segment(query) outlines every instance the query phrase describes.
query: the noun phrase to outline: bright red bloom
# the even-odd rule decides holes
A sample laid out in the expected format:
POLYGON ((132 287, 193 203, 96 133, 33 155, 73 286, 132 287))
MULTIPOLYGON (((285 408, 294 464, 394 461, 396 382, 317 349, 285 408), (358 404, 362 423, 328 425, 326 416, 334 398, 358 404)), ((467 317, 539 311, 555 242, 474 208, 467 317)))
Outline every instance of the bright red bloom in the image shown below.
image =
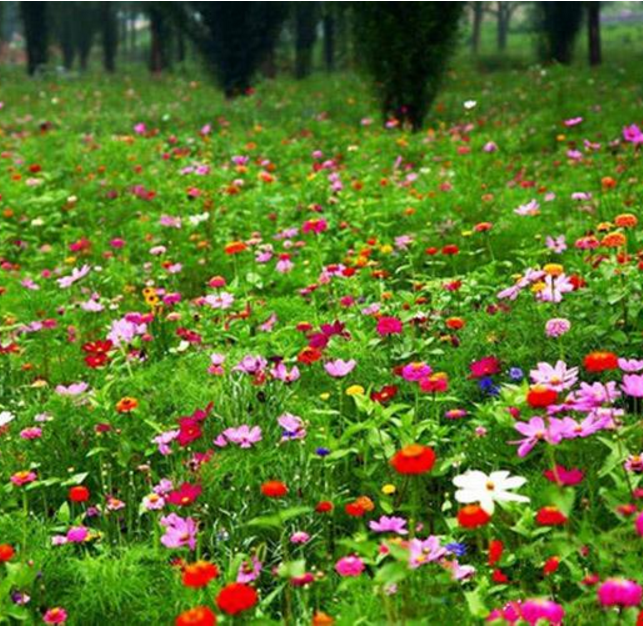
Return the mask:
POLYGON ((11 545, 7 544, 0 544, 0 563, 4 563, 10 561, 15 554, 15 550, 11 545))
POLYGON ((555 506, 545 506, 539 510, 536 516, 536 521, 538 525, 545 526, 555 526, 564 525, 567 521, 567 517, 555 506))
POLYGON ((175 626, 215 626, 217 622, 216 614, 207 606, 199 606, 188 610, 178 615, 175 621, 175 626))
POLYGON ((182 580, 183 585, 187 587, 198 588, 207 586, 210 581, 218 577, 219 571, 216 565, 206 561, 200 560, 194 563, 186 565, 183 569, 182 580))
POLYGON ((177 440, 180 446, 185 447, 202 436, 202 430, 199 421, 191 417, 185 417, 178 420, 179 429, 179 433, 177 440))
POLYGON ((366 511, 360 503, 356 502, 352 502, 345 505, 345 511, 349 516, 356 517, 362 517, 365 515, 366 511))
POLYGON ((391 401, 396 395, 398 391, 398 387, 395 385, 384 385, 380 391, 373 391, 370 396, 371 400, 381 404, 385 404, 391 401))
POLYGON ((557 556, 553 556, 546 561, 543 567, 543 575, 547 576, 553 574, 558 570, 560 563, 560 558, 557 556))
POLYGON ((457 245, 453 244, 448 244, 444 246, 443 247, 441 251, 443 255, 456 255, 459 253, 459 249, 457 245))
POLYGON ((376 330, 380 336, 387 336, 395 334, 401 334, 403 330, 403 325, 401 321, 397 318, 393 317, 389 317, 383 316, 378 319, 376 330))
POLYGON ((285 496, 288 492, 288 488, 283 482, 276 480, 264 482, 261 486, 261 493, 268 497, 275 498, 279 498, 285 496))
POLYGON ((170 503, 177 506, 187 506, 192 504, 202 493, 202 487, 199 485, 194 485, 184 481, 177 490, 172 491, 167 497, 166 500, 170 503))
POLYGON ((225 586, 219 593, 216 598, 217 605, 220 610, 229 615, 236 615, 255 606, 258 600, 258 595, 256 591, 248 585, 241 583, 232 583, 225 586))
POLYGON ((497 584, 505 584, 509 582, 509 578, 499 569, 495 569, 492 574, 492 580, 497 584))
POLYGON ((328 513, 332 511, 334 507, 333 503, 329 501, 321 501, 316 505, 315 510, 318 513, 328 513))
POLYGON ((618 359, 617 355, 611 352, 603 351, 595 351, 586 355, 584 359, 584 366, 587 371, 593 373, 598 373, 609 370, 618 369, 618 359))
POLYGON ((480 378, 497 374, 500 370, 500 361, 494 356, 487 356, 471 364, 470 369, 471 373, 470 378, 480 378))
POLYGON ((504 543, 500 540, 491 540, 489 545, 488 562, 489 566, 492 567, 499 562, 502 556, 504 549, 504 543))
POLYGON ((431 471, 434 465, 436 458, 434 451, 429 447, 418 444, 411 444, 398 451, 393 457, 390 462, 391 466, 400 474, 409 475, 423 474, 431 471))
POLYGON ((86 502, 90 498, 90 493, 88 488, 82 485, 78 485, 70 488, 68 493, 68 497, 71 502, 80 503, 86 502))
POLYGON ((474 504, 468 504, 458 511, 457 518, 459 525, 464 528, 473 529, 486 525, 491 520, 491 516, 478 505, 474 504))
POLYGON ((321 350, 317 348, 308 346, 302 349, 297 357, 297 361, 304 364, 311 364, 319 360, 324 356, 321 350))
POLYGON ((558 396, 557 392, 543 385, 533 385, 529 390, 526 398, 529 405, 533 408, 544 408, 556 403, 558 396))

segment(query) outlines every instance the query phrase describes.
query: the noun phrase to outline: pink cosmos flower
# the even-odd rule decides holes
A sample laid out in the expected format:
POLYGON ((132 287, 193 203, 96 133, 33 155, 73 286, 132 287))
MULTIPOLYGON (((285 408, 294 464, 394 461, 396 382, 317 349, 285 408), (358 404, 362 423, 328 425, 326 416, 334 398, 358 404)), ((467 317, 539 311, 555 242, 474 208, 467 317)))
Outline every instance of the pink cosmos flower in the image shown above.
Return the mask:
POLYGON ((559 360, 554 367, 548 363, 542 362, 538 363, 537 368, 530 371, 530 377, 535 384, 544 385, 553 390, 559 392, 573 387, 578 378, 578 367, 569 368, 563 361, 559 360))
POLYGON ((515 429, 526 438, 522 440, 513 442, 509 442, 514 445, 519 445, 518 450, 518 456, 522 458, 526 456, 536 446, 538 442, 543 441, 556 445, 562 440, 562 435, 554 431, 550 430, 550 427, 546 425, 543 417, 534 417, 528 422, 516 422, 515 429))
POLYGON ((214 442, 216 446, 223 447, 230 443, 237 445, 241 448, 249 448, 262 440, 262 429, 258 426, 251 427, 244 424, 237 428, 227 428, 214 442))
POLYGON ((365 570, 365 566, 362 560, 357 555, 352 555, 339 559, 335 565, 335 569, 338 574, 343 577, 355 577, 360 575, 365 570))
POLYGON ((635 373, 643 370, 643 360, 631 359, 618 358, 618 365, 621 371, 629 373, 635 373))
POLYGON ((250 560, 245 560, 240 564, 237 576, 236 582, 246 584, 252 582, 258 578, 261 572, 263 565, 255 555, 252 555, 250 560))
POLYGON ((298 416, 293 415, 289 413, 285 413, 279 417, 277 421, 282 430, 282 441, 297 440, 303 440, 306 436, 306 431, 303 420, 298 416))
POLYGON ((406 527, 407 522, 404 518, 396 517, 381 516, 378 521, 372 520, 369 523, 369 528, 375 532, 380 533, 394 533, 400 535, 405 535, 409 533, 406 527))
POLYGON ((173 513, 160 519, 160 524, 166 528, 165 534, 161 538, 161 543, 168 548, 178 548, 187 546, 191 550, 196 549, 196 540, 197 526, 195 521, 191 517, 183 518, 173 513))
POLYGON ((79 269, 73 267, 71 275, 58 279, 57 282, 60 288, 68 288, 76 282, 88 274, 91 270, 91 266, 85 264, 79 269))
POLYGON ((348 361, 345 361, 341 359, 336 359, 338 360, 326 362, 324 366, 325 371, 331 376, 337 378, 341 378, 346 376, 352 372, 356 365, 356 361, 352 359, 348 361))
POLYGON ((87 540, 89 535, 89 531, 86 527, 82 526, 77 526, 69 529, 66 536, 67 541, 71 543, 81 543, 87 540))
POLYGON ((80 381, 82 382, 73 383, 67 386, 61 385, 57 385, 55 389, 56 393, 60 395, 67 396, 75 396, 79 395, 83 393, 89 389, 88 383, 80 381))
POLYGON ((643 537, 643 512, 637 516, 637 517, 635 521, 635 529, 639 536, 643 537))
POLYGON ((556 465, 555 471, 552 469, 543 470, 543 474, 548 481, 564 486, 573 486, 579 484, 584 478, 584 472, 578 468, 572 468, 568 469, 561 465, 556 465))
POLYGON ((287 384, 297 381, 300 377, 300 372, 297 366, 293 366, 290 370, 281 362, 272 368, 270 372, 273 378, 281 381, 287 384))
POLYGON ((544 279, 544 287, 536 293, 536 298, 540 301, 544 302, 561 303, 563 294, 574 290, 574 286, 569 277, 564 274, 560 274, 559 276, 553 277, 551 275, 547 275, 544 279))
POLYGON ((419 567, 428 563, 437 561, 443 557, 447 552, 446 548, 442 547, 438 537, 433 535, 424 540, 418 539, 412 539, 409 544, 409 564, 412 569, 416 569, 419 567))
POLYGON ((621 387, 624 393, 629 396, 639 398, 643 397, 643 375, 633 374, 624 375, 621 387))
POLYGON ((636 145, 643 144, 643 133, 636 124, 632 124, 623 128, 623 137, 626 142, 632 143, 636 145))

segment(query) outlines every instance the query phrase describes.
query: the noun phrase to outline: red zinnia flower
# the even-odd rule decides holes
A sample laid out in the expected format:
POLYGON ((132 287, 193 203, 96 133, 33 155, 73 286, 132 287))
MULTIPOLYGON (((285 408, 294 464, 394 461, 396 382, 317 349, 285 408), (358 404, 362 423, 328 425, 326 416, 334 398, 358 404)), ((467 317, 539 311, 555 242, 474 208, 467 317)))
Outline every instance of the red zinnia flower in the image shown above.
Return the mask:
POLYGON ((334 505, 329 501, 321 501, 316 505, 315 510, 318 513, 328 513, 332 511, 334 507, 334 505))
POLYGON ((69 488, 68 496, 69 500, 76 503, 80 503, 85 502, 89 499, 90 495, 89 489, 81 485, 69 488))
POLYGON ((543 567, 543 575, 547 576, 554 573, 558 570, 560 563, 560 559, 557 555, 548 559, 545 563, 543 567))
POLYGON ((216 601, 218 608, 225 613, 231 615, 236 615, 255 606, 258 600, 258 593, 251 587, 242 583, 232 583, 227 585, 221 590, 217 596, 216 601))
POLYGON ((588 372, 597 373, 618 368, 618 359, 617 355, 611 352, 603 351, 595 351, 586 355, 584 359, 584 367, 588 372))
POLYGON ((487 356, 471 364, 470 369, 471 373, 470 378, 479 378, 489 376, 496 374, 500 371, 500 361, 494 356, 487 356))
POLYGON ((504 543, 500 540, 491 540, 489 546, 488 562, 489 566, 493 567, 501 559, 504 549, 504 543))
POLYGON ((356 502, 352 502, 345 505, 345 511, 349 516, 356 517, 362 517, 365 515, 366 511, 360 503, 356 502))
POLYGON ((534 385, 529 390, 526 398, 529 405, 533 408, 545 408, 555 403, 558 398, 557 392, 543 385, 534 385))
POLYGON ((371 400, 380 404, 384 404, 392 400, 396 395, 398 391, 398 387, 394 385, 386 385, 379 391, 373 391, 370 396, 371 400))
POLYGON ((478 505, 474 504, 468 504, 458 511, 457 518, 459 525, 464 528, 474 529, 488 524, 492 517, 478 505))
POLYGON ((194 563, 186 565, 183 569, 182 582, 186 587, 198 588, 207 586, 210 581, 218 577, 219 571, 216 565, 203 560, 199 560, 194 563))
POLYGON ((392 466, 398 473, 411 475, 427 473, 433 468, 436 458, 434 451, 429 447, 418 444, 411 444, 403 448, 394 455, 390 462, 392 466))
POLYGON ((283 482, 276 480, 264 482, 261 486, 261 493, 268 497, 275 498, 279 498, 285 496, 288 492, 288 488, 283 482))
POLYGON ((175 621, 175 626, 215 626, 217 622, 216 616, 210 608, 205 606, 199 606, 188 610, 178 615, 175 621))
POLYGON ((545 526, 557 526, 565 524, 567 521, 567 517, 555 506, 545 506, 539 510, 536 516, 536 521, 538 525, 545 526))

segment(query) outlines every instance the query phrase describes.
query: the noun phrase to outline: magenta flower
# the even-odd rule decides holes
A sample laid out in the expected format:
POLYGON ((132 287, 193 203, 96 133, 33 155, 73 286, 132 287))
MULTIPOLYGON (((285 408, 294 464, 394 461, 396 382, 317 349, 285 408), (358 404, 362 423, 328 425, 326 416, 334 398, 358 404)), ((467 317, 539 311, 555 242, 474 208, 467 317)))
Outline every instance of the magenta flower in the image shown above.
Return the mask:
POLYGON ((166 529, 165 533, 161 538, 161 543, 168 548, 178 548, 187 546, 191 550, 196 549, 196 542, 197 524, 191 517, 183 518, 173 513, 161 518, 160 522, 166 529))
POLYGON ((423 362, 413 362, 404 366, 401 373, 404 380, 411 382, 418 382, 428 377, 432 372, 432 368, 427 364, 423 362))
POLYGON ((365 570, 365 566, 362 560, 357 555, 352 555, 339 559, 335 565, 335 569, 338 574, 343 577, 357 577, 365 570))
POLYGON ((640 604, 643 594, 643 588, 634 581, 620 578, 611 578, 602 583, 598 588, 597 593, 599 602, 603 606, 613 606, 626 607, 637 606, 640 604))
POLYGON ((352 372, 356 365, 356 361, 352 359, 348 361, 345 361, 341 359, 336 359, 338 360, 328 362, 324 364, 325 371, 331 376, 337 378, 341 378, 346 376, 352 372))
POLYGON ((629 396, 639 398, 643 397, 643 375, 633 374, 627 374, 623 376, 621 388, 625 394, 629 396))
POLYGON ((307 434, 303 420, 298 416, 293 415, 289 413, 285 413, 279 417, 277 421, 282 430, 282 441, 295 440, 301 440, 305 438, 307 434))
POLYGON ((73 543, 81 543, 87 540, 89 535, 89 531, 86 527, 82 526, 77 526, 69 529, 66 536, 67 541, 73 543))
POLYGON ((393 317, 389 317, 383 316, 378 319, 376 329, 377 333, 381 336, 387 336, 397 334, 401 334, 403 330, 403 325, 401 321, 397 318, 393 317))
POLYGON ((584 478, 584 472, 578 468, 572 468, 568 469, 561 465, 556 465, 555 471, 552 469, 543 470, 543 474, 548 481, 564 486, 573 486, 579 484, 584 478))
POLYGON ((246 584, 252 582, 258 578, 262 569, 262 564, 257 557, 253 555, 250 560, 245 560, 240 564, 237 576, 236 582, 246 584))
POLYGON ((520 610, 522 619, 526 621, 529 625, 534 625, 542 623, 553 625, 561 624, 565 614, 563 607, 552 600, 546 599, 529 599, 521 604, 520 610))
POLYGON ((262 440, 262 429, 258 426, 251 427, 244 424, 237 428, 227 428, 214 442, 216 446, 223 447, 230 443, 237 445, 242 448, 249 448, 262 440))
POLYGON ((624 140, 630 143, 637 145, 643 143, 643 133, 636 124, 632 124, 623 128, 623 136, 624 140))
POLYGON ((515 429, 526 438, 510 443, 514 445, 519 445, 518 452, 519 457, 525 457, 536 445, 540 441, 545 441, 556 446, 562 439, 562 435, 557 427, 551 428, 547 425, 542 417, 534 417, 528 422, 519 422, 515 424, 515 429))

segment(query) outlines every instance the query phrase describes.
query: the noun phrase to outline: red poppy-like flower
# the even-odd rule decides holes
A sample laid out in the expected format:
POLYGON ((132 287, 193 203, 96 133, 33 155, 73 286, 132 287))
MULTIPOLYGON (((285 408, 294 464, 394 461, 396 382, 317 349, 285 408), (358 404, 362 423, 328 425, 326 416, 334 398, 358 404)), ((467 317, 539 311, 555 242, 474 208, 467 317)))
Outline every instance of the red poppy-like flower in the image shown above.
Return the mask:
POLYGON ((554 573, 558 570, 560 563, 560 557, 556 556, 548 558, 543 567, 543 575, 546 576, 550 575, 554 573))
POLYGON ((434 451, 429 447, 417 443, 406 446, 397 452, 390 461, 391 466, 400 474, 409 475, 423 474, 431 471, 434 465, 436 458, 434 451))
POLYGON ((328 513, 332 511, 334 507, 333 503, 329 501, 321 501, 316 505, 315 510, 318 513, 328 513))
POLYGON ((178 615, 175 621, 175 626, 215 626, 217 622, 216 614, 207 606, 199 606, 188 610, 178 615))
POLYGON ((122 398, 117 402, 116 407, 117 412, 122 413, 128 413, 134 411, 138 406, 138 400, 135 398, 126 396, 122 398))
POLYGON ((555 506, 545 506, 539 510, 536 516, 536 521, 538 525, 545 526, 555 526, 564 525, 567 521, 567 517, 555 506))
POLYGON ((240 253, 246 250, 247 246, 244 242, 240 241, 234 241, 227 244, 224 249, 225 254, 230 255, 235 255, 240 253))
POLYGON ((379 390, 381 391, 375 391, 371 392, 370 396, 371 400, 380 404, 385 404, 391 401, 396 395, 398 391, 398 387, 395 385, 386 385, 379 390))
POLYGON ((70 488, 68 493, 68 497, 71 502, 80 503, 86 502, 90 498, 90 493, 88 488, 82 485, 78 485, 70 488))
POLYGON ((203 560, 199 560, 194 563, 186 565, 183 569, 182 578, 183 585, 187 587, 198 588, 204 587, 208 585, 210 581, 218 577, 219 571, 216 565, 212 563, 203 560))
POLYGON ((543 385, 533 385, 529 390, 526 398, 529 405, 533 408, 545 408, 555 403, 558 398, 557 392, 543 385))
POLYGON ((349 516, 354 517, 363 517, 366 512, 365 508, 358 502, 352 502, 345 505, 345 511, 349 516))
POLYGON ((495 375, 500 371, 500 361, 494 356, 487 356, 471 364, 470 369, 471 373, 470 378, 478 378, 495 375))
POLYGON ((584 359, 584 366, 587 371, 593 373, 598 373, 609 370, 618 369, 618 358, 616 354, 606 351, 595 351, 586 355, 584 359))
POLYGON ((311 364, 319 360, 323 357, 323 353, 320 349, 313 347, 307 346, 301 350, 297 358, 297 361, 304 364, 311 364))
POLYGON ((10 561, 15 554, 15 550, 11 545, 7 544, 0 544, 0 563, 4 563, 10 561))
POLYGON ((456 255, 459 253, 459 249, 457 245, 453 244, 448 244, 444 246, 443 247, 441 251, 443 255, 456 255))
POLYGON ((491 540, 489 545, 488 562, 489 566, 492 567, 499 562, 502 556, 504 549, 504 543, 500 540, 491 540))
POLYGON ((217 605, 220 610, 229 615, 236 615, 255 606, 258 600, 258 595, 256 591, 248 585, 241 583, 232 583, 225 586, 218 594, 216 600, 217 605))
POLYGON ((194 485, 184 481, 177 490, 172 491, 166 498, 169 503, 178 506, 187 506, 192 504, 202 493, 202 487, 199 485, 194 485))
POLYGON ((508 576, 503 573, 500 569, 495 569, 492 574, 492 580, 497 584, 506 584, 510 581, 509 580, 508 576))
POLYGON ((486 525, 491 520, 491 516, 478 505, 474 504, 469 504, 460 509, 457 514, 457 519, 460 526, 464 528, 473 529, 486 525))
POLYGON ((288 493, 288 489, 286 485, 282 482, 277 480, 273 480, 265 482, 261 486, 261 493, 268 497, 275 498, 279 498, 284 496, 288 493))

